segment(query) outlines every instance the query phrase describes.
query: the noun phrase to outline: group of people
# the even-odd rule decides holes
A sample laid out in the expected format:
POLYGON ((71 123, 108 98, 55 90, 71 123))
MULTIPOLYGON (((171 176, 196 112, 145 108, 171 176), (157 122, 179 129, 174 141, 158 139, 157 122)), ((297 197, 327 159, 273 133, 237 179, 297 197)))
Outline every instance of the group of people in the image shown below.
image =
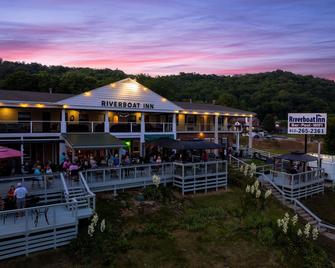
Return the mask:
MULTIPOLYGON (((11 185, 7 193, 7 195, 4 199, 0 194, 0 210, 21 209, 25 207, 26 203, 26 199, 28 192, 26 188, 21 184, 23 183, 17 183, 17 187, 15 189, 15 185, 11 185)), ((19 216, 23 214, 19 213, 19 216)))

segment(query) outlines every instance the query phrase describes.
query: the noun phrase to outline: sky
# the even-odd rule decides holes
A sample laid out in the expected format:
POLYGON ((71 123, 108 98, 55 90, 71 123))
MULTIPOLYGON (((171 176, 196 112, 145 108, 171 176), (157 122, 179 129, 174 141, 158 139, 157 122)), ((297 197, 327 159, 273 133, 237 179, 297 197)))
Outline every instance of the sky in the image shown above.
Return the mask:
POLYGON ((262 72, 280 69, 302 74, 308 74, 335 80, 335 0, 164 0, 28 0, 1 0, 0 11, 0 56, 3 60, 33 62, 49 65, 120 69, 131 74, 145 73, 152 75, 175 74, 181 72, 193 72, 209 74, 229 75, 262 72))

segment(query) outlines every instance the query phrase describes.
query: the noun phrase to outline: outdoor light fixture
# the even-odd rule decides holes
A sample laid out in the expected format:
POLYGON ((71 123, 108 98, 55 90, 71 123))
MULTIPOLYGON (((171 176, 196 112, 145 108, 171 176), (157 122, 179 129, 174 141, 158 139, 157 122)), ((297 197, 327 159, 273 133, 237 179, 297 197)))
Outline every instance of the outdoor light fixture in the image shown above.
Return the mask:
POLYGON ((46 106, 43 104, 36 104, 35 106, 38 108, 44 108, 46 106))
POLYGON ((168 100, 166 98, 162 98, 161 100, 162 102, 166 102, 168 100))
POLYGON ((69 107, 68 105, 64 104, 63 107, 65 109, 69 107))
POLYGON ((30 106, 26 103, 22 103, 21 102, 20 107, 25 107, 23 108, 30 106))
POLYGON ((91 92, 86 92, 85 91, 84 96, 91 96, 91 92))

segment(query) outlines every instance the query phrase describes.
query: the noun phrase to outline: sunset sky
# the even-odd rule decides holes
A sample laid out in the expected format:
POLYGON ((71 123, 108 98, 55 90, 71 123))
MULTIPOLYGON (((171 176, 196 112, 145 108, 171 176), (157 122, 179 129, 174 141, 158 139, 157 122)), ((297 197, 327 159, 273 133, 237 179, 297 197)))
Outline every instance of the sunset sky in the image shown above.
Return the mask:
POLYGON ((183 72, 192 72, 222 74, 234 74, 253 73, 281 69, 303 74, 310 74, 335 80, 335 0, 171 0, 121 0, 117 1, 111 0, 2 0, 0 22, 0 57, 4 60, 34 62, 50 65, 60 65, 120 69, 128 73, 169 74, 183 72))

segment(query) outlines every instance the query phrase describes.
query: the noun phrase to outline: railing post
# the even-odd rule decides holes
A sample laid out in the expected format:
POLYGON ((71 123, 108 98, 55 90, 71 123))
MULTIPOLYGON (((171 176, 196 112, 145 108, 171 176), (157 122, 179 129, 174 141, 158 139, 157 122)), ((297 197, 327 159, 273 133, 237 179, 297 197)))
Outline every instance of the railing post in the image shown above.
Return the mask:
POLYGON ((94 123, 95 122, 91 121, 91 131, 93 134, 94 130, 94 123))
POLYGON ((34 122, 30 121, 30 133, 33 133, 33 123, 34 122))
POLYGON ((130 122, 130 131, 132 134, 133 130, 133 122, 130 122))

